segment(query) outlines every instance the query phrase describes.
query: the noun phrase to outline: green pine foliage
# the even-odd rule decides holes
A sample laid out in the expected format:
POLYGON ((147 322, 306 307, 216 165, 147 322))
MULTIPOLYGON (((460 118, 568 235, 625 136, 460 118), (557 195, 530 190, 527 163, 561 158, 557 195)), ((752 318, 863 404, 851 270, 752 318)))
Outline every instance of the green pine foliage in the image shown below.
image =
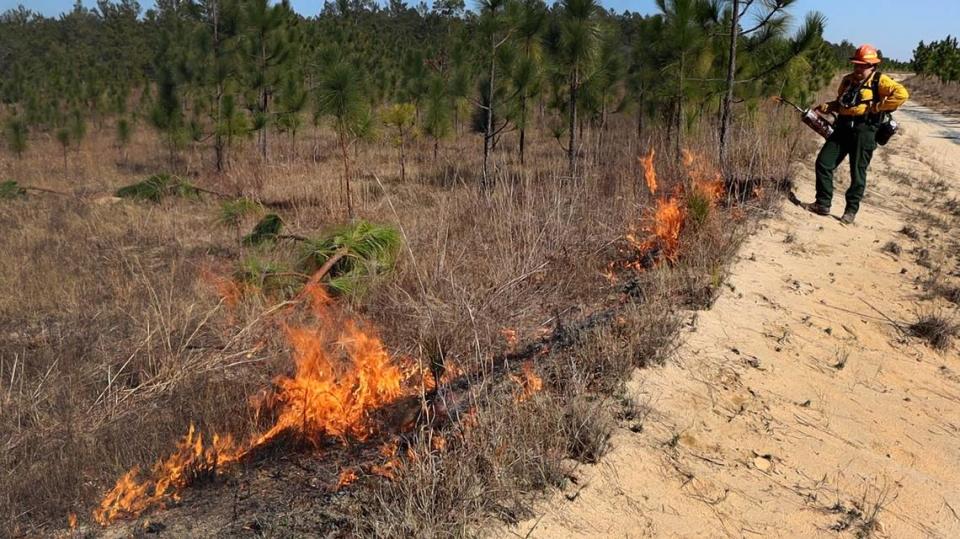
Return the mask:
POLYGON ((244 218, 261 213, 264 207, 256 201, 245 197, 235 199, 225 201, 220 204, 220 210, 218 216, 218 220, 221 224, 229 226, 238 226, 244 218))
POLYGON ((146 201, 157 203, 168 197, 175 197, 191 199, 196 199, 200 197, 200 191, 190 183, 176 176, 165 174, 158 174, 136 183, 120 188, 115 193, 117 197, 146 201))
POLYGON ((333 257, 339 254, 342 256, 329 271, 326 282, 332 290, 345 295, 359 295, 366 291, 376 278, 389 272, 393 269, 401 244, 401 234, 392 226, 376 224, 361 220, 353 224, 335 229, 327 234, 307 240, 304 244, 297 267, 306 274, 311 274, 321 268, 333 257))
POLYGON ((22 157, 23 152, 25 151, 27 146, 28 128, 26 123, 21 117, 12 117, 7 122, 5 132, 7 144, 11 152, 16 155, 18 159, 22 157))
MULTIPOLYGON (((683 134, 723 107, 732 0, 658 0, 655 15, 608 11, 595 0, 484 0, 467 11, 463 0, 446 0, 414 8, 400 1, 384 6, 368 1, 327 2, 317 16, 305 17, 293 11, 289 3, 266 0, 166 0, 145 11, 131 0, 101 0, 92 9, 79 4, 56 20, 19 7, 0 14, 0 101, 16 112, 16 132, 5 121, 7 145, 16 155, 27 135, 52 135, 63 147, 64 171, 69 173, 68 150, 79 149, 88 129, 114 125, 121 156, 131 136, 134 118, 141 118, 161 136, 171 171, 185 166, 180 154, 187 147, 204 152, 217 172, 229 168, 236 142, 254 135, 261 159, 272 159, 271 148, 282 140, 296 157, 299 133, 315 124, 332 124, 338 136, 340 158, 344 161, 343 202, 350 207, 351 147, 376 133, 376 111, 404 102, 414 105, 412 130, 430 137, 436 154, 443 139, 472 125, 482 136, 486 166, 504 134, 517 133, 521 162, 532 110, 539 125, 554 129, 572 166, 585 154, 602 155, 604 130, 611 114, 634 114, 639 135, 647 121, 669 126, 674 145, 682 146, 683 134), (578 136, 584 124, 600 133, 594 147, 584 148, 578 136)), ((742 2, 733 101, 742 110, 776 94, 803 100, 822 86, 847 59, 854 45, 826 43, 822 38, 823 18, 814 14, 795 26, 789 23, 797 0, 742 2)), ((915 63, 923 71, 956 80, 955 38, 918 46, 915 63)))
POLYGON ((922 40, 918 45, 913 54, 913 68, 917 74, 935 76, 939 78, 941 82, 953 82, 960 81, 960 46, 956 37, 948 36, 944 39, 925 44, 922 40))
POLYGON ((0 182, 0 200, 10 200, 25 197, 26 195, 26 190, 19 186, 18 182, 11 180, 8 180, 0 182))
POLYGON ((250 256, 243 259, 234 273, 234 277, 238 281, 254 287, 264 295, 273 295, 281 297, 291 297, 295 295, 303 282, 281 262, 255 256, 250 256))
POLYGON ((252 232, 242 239, 242 244, 253 246, 275 241, 283 228, 283 222, 279 215, 271 213, 264 216, 255 226, 252 232))

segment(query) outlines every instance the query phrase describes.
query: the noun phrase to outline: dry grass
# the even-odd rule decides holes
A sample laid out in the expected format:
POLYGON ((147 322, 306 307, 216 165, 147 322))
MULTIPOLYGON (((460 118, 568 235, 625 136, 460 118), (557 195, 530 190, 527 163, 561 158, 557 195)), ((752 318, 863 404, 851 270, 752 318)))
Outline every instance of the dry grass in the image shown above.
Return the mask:
POLYGON ((954 338, 960 336, 960 323, 957 322, 954 314, 941 311, 919 311, 916 315, 916 320, 907 327, 913 335, 926 341, 934 348, 941 351, 950 348, 954 338))
POLYGON ((888 241, 881 249, 882 252, 889 253, 893 255, 898 256, 902 253, 902 247, 897 242, 893 241, 888 241))
POLYGON ((914 76, 904 82, 911 94, 911 99, 915 99, 928 106, 953 114, 960 113, 960 107, 956 104, 960 103, 960 82, 941 82, 938 78, 929 76, 914 76))
MULTIPOLYGON (((191 423, 243 436, 258 427, 246 400, 292 366, 279 322, 262 314, 277 298, 254 294, 228 308, 209 275, 229 275, 244 258, 280 259, 282 254, 238 245, 236 230, 216 224, 217 200, 171 200, 156 204, 103 200, 117 188, 161 172, 177 172, 200 187, 257 198, 282 215, 292 233, 310 233, 344 221, 332 135, 321 129, 303 137, 296 152, 280 138, 270 164, 259 163, 245 145, 234 149, 232 170, 219 176, 209 170, 210 153, 202 146, 187 148, 172 171, 153 134, 141 128, 123 160, 111 145, 108 125, 69 155, 66 171, 56 142, 41 134, 33 139, 23 159, 0 162, 0 177, 72 195, 37 194, 0 204, 0 251, 0 412, 0 513, 0 529, 32 534, 62 526, 71 510, 85 520, 92 505, 123 471, 134 465, 150 466, 191 423)), ((378 143, 360 147, 354 194, 359 217, 400 225, 408 243, 394 277, 352 308, 373 322, 393 353, 425 359, 432 343, 443 342, 444 355, 467 371, 507 348, 500 330, 513 327, 522 342, 619 301, 623 294, 601 275, 627 225, 646 216, 653 200, 645 190, 636 160, 641 150, 656 145, 659 155, 669 155, 656 130, 638 144, 629 119, 613 123, 602 158, 585 160, 583 173, 571 179, 553 139, 532 135, 526 168, 519 167, 509 137, 499 146, 497 185, 490 193, 477 194, 479 159, 475 137, 464 135, 444 143, 437 163, 426 140, 415 144, 407 168, 408 182, 398 182, 392 147, 378 143)), ((364 508, 369 519, 352 523, 359 531, 389 535, 425 530, 438 535, 461 535, 489 515, 512 521, 527 511, 527 492, 555 486, 563 480, 562 458, 593 461, 602 453, 614 416, 610 399, 633 367, 660 363, 676 332, 676 305, 702 309, 712 302, 753 207, 765 211, 759 200, 733 210, 717 208, 684 234, 681 262, 639 275, 629 296, 643 300, 625 310, 621 322, 597 329, 537 365, 548 387, 537 397, 516 407, 502 380, 482 380, 476 406, 477 424, 445 453, 424 451, 430 436, 418 437, 402 477, 382 484, 364 508)), ((738 129, 732 174, 745 189, 762 186, 771 201, 799 145, 783 123, 761 116, 746 118, 738 129)), ((683 175, 665 159, 659 166, 666 190, 683 175)), ((696 147, 713 147, 711 137, 700 137, 696 147)))

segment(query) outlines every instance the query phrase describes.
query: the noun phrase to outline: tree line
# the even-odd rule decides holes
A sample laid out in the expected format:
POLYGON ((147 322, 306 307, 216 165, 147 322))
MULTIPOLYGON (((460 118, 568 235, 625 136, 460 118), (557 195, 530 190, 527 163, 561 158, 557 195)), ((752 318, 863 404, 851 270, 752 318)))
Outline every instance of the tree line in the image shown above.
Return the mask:
POLYGON ((562 148, 572 173, 588 151, 600 155, 612 114, 632 115, 639 137, 651 122, 665 126, 678 156, 687 131, 705 119, 720 131, 721 160, 735 112, 773 94, 806 101, 833 76, 839 64, 837 46, 822 40, 823 17, 809 13, 791 34, 792 0, 657 0, 657 15, 607 11, 595 0, 562 0, 548 7, 543 0, 481 0, 469 10, 462 0, 442 0, 410 7, 402 0, 390 0, 384 7, 370 0, 329 0, 316 16, 306 17, 293 11, 286 0, 160 0, 145 13, 135 0, 99 0, 93 9, 80 4, 58 18, 44 17, 21 6, 0 15, 0 92, 8 145, 16 155, 24 153, 31 131, 51 133, 66 153, 80 144, 89 126, 114 128, 117 147, 124 149, 136 128, 149 127, 160 135, 171 163, 188 143, 208 147, 210 167, 218 172, 230 167, 239 140, 252 139, 261 160, 271 160, 275 139, 285 137, 294 148, 303 129, 322 126, 335 131, 346 183, 350 181, 350 149, 377 131, 389 131, 402 165, 410 135, 416 132, 432 140, 434 151, 453 134, 476 133, 483 146, 482 184, 491 182, 492 155, 504 133, 515 133, 519 160, 523 163, 527 135, 535 111, 562 148), (593 130, 596 147, 584 148, 583 129, 593 130))
POLYGON ((925 44, 922 40, 913 52, 912 62, 914 71, 920 75, 936 76, 943 83, 960 81, 960 48, 957 37, 948 36, 944 39, 925 44))

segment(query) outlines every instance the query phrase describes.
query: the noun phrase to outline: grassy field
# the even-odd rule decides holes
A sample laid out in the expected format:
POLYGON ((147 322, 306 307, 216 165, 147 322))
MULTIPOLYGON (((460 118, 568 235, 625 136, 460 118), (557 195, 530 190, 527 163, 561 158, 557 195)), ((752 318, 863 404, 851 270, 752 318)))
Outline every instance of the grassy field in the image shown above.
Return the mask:
POLYGON ((960 82, 942 82, 938 78, 930 76, 914 76, 905 81, 910 90, 912 98, 926 105, 949 114, 960 114, 960 107, 956 104, 960 102, 960 82))
MULTIPOLYGON (((398 227, 404 243, 395 270, 377 282, 365 296, 336 298, 336 306, 383 342, 390 356, 427 370, 441 356, 449 371, 470 375, 464 415, 442 425, 421 422, 406 433, 380 421, 378 437, 394 435, 407 450, 391 479, 365 473, 336 504, 363 509, 338 532, 394 536, 463 534, 487 517, 513 521, 529 510, 529 493, 562 484, 566 459, 593 461, 604 452, 606 436, 617 421, 642 411, 617 399, 618 387, 634 368, 664 361, 687 310, 708 307, 740 239, 789 178, 791 160, 807 149, 791 118, 762 107, 738 125, 726 186, 748 196, 725 193, 715 205, 697 210, 687 196, 677 258, 643 271, 624 266, 636 256, 626 235, 650 236, 658 197, 692 190, 691 174, 664 144, 664 132, 650 128, 639 141, 630 119, 614 117, 597 154, 598 132, 586 129, 581 172, 567 175, 565 156, 544 128, 529 136, 525 166, 518 163, 513 135, 504 136, 495 152, 496 184, 485 193, 478 190, 481 138, 465 132, 442 143, 435 160, 431 143, 416 140, 407 157, 406 181, 400 182, 396 150, 385 141, 361 144, 353 153, 356 217, 398 227), (518 375, 495 374, 486 367, 496 358, 603 311, 617 313, 605 322, 571 332, 564 346, 551 346, 530 364, 543 389, 518 400, 518 375), (657 196, 647 188, 640 159, 655 148, 659 188, 657 196)), ((126 151, 112 146, 112 125, 92 129, 82 146, 65 154, 47 134, 34 137, 21 160, 3 155, 0 178, 57 193, 29 190, 26 197, 0 201, 0 290, 0 464, 0 528, 14 535, 31 535, 65 527, 70 513, 76 514, 81 527, 91 525, 91 511, 119 477, 134 465, 146 469, 171 450, 190 425, 244 439, 263 431, 266 421, 249 402, 294 368, 286 328, 295 321, 272 313, 289 294, 262 286, 235 286, 239 268, 279 266, 297 254, 297 241, 280 241, 271 247, 247 247, 237 240, 252 228, 258 216, 247 216, 236 226, 220 223, 220 199, 211 195, 152 203, 115 199, 114 190, 159 172, 176 173, 203 189, 255 199, 281 216, 290 235, 312 236, 348 221, 338 185, 342 170, 333 133, 319 129, 300 136, 295 147, 289 139, 275 137, 269 161, 261 163, 250 140, 234 150, 230 171, 216 176, 205 147, 186 147, 172 163, 155 134, 141 127, 126 151)), ((689 148, 714 148, 713 128, 693 125, 689 148)), ((702 168, 711 168, 712 150, 699 157, 702 168)))

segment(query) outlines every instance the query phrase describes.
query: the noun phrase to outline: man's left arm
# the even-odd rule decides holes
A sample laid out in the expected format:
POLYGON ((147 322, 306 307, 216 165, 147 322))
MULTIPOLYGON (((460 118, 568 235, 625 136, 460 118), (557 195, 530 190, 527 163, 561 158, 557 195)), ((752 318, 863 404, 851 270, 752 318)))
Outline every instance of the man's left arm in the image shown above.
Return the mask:
POLYGON ((889 77, 885 75, 880 79, 878 88, 881 100, 874 105, 875 112, 892 112, 898 109, 909 97, 909 93, 903 85, 889 77))

